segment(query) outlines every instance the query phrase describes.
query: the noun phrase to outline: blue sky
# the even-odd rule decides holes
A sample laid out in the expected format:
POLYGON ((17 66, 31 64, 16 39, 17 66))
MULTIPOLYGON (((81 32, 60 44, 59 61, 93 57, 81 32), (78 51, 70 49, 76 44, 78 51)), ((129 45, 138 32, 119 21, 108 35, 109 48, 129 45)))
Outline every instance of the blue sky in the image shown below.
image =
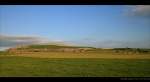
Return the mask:
POLYGON ((1 4, 0 9, 0 34, 7 35, 11 35, 18 36, 16 35, 24 36, 22 35, 31 36, 39 36, 44 37, 50 40, 68 41, 76 44, 89 46, 100 47, 135 47, 150 48, 150 19, 148 15, 148 17, 137 15, 132 16, 130 13, 132 14, 132 7, 125 5, 71 5, 33 5, 17 5, 19 6, 14 5, 10 6, 11 5, 6 5, 2 6, 1 4))

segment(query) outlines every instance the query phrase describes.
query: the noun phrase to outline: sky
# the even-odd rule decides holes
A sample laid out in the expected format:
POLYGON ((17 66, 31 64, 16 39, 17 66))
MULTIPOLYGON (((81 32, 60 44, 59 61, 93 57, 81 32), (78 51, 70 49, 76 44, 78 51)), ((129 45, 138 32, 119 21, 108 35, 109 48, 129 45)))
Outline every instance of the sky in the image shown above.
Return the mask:
MULTIPOLYGON (((150 48, 150 6, 138 5, 137 6, 127 5, 1 5, 0 8, 0 35, 1 40, 0 41, 2 45, 5 42, 4 37, 18 37, 16 36, 23 37, 42 37, 41 41, 45 41, 46 42, 50 41, 63 42, 65 43, 79 45, 84 46, 88 46, 104 48, 130 47, 135 48, 150 48)), ((7 41, 11 41, 13 39, 7 39, 7 41)), ((26 39, 27 41, 30 39, 26 39)), ((20 41, 22 40, 21 38, 20 41)))

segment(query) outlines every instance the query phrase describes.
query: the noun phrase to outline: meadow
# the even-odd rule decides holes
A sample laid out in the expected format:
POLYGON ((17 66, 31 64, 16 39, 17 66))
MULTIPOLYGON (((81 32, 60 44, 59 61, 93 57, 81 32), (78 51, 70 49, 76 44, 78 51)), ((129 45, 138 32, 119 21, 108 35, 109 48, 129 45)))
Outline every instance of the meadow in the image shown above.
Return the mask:
POLYGON ((96 59, 98 58, 93 59, 87 58, 88 59, 83 58, 85 59, 80 58, 68 59, 62 58, 64 59, 50 58, 39 58, 21 57, 16 57, 18 56, 12 57, 8 57, 8 56, 6 57, 0 57, 0 66, 1 64, 0 71, 0 76, 3 77, 33 77, 37 76, 44 77, 149 77, 150 75, 150 59, 96 59))
POLYGON ((128 53, 127 55, 126 51, 122 52, 124 51, 115 52, 111 50, 96 50, 96 48, 94 52, 89 51, 85 52, 56 52, 58 51, 52 52, 44 52, 40 51, 36 52, 32 51, 33 52, 27 52, 11 53, 6 51, 2 52, 0 52, 0 77, 49 77, 149 77, 150 75, 150 54, 148 53, 144 53, 138 54, 128 53))

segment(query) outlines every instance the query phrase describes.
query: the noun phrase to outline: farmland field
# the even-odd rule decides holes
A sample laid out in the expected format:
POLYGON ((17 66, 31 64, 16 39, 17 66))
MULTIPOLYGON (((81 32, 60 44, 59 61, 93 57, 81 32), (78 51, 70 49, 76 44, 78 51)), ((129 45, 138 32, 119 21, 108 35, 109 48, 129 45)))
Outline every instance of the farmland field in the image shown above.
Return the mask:
POLYGON ((0 76, 3 77, 8 77, 12 76, 15 77, 37 76, 41 76, 46 77, 44 76, 53 77, 145 77, 150 76, 150 55, 121 55, 101 54, 84 53, 74 53, 74 54, 70 52, 68 54, 67 52, 63 53, 58 52, 48 53, 41 52, 24 54, 8 54, 3 52, 0 56, 0 76))
MULTIPOLYGON (((65 52, 61 53, 63 52, 52 52, 48 53, 42 52, 23 52, 25 53, 21 53, 17 54, 19 53, 11 55, 12 54, 6 55, 8 56, 18 56, 27 57, 42 58, 97 58, 112 59, 150 59, 150 55, 148 54, 144 54, 138 55, 134 54, 130 55, 129 53, 129 55, 121 54, 115 54, 101 53, 86 53, 88 52, 82 53, 65 52)), ((3 56, 2 54, 1 56, 3 56)))

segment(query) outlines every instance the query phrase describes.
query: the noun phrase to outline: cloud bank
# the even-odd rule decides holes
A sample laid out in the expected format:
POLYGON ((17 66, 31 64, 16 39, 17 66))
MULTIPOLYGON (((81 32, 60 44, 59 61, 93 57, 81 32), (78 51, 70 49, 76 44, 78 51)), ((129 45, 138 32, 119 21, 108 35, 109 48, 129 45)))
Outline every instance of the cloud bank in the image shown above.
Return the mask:
POLYGON ((128 6, 130 7, 130 11, 129 9, 128 14, 135 16, 143 16, 141 17, 145 16, 143 17, 147 16, 145 17, 150 17, 150 5, 136 5, 134 6, 128 6))
POLYGON ((0 35, 0 49, 1 51, 12 47, 20 46, 24 45, 39 44, 43 44, 58 45, 70 45, 72 44, 66 41, 58 40, 49 40, 49 39, 37 36, 16 36, 4 35, 0 35))
POLYGON ((124 48, 128 47, 133 48, 150 48, 150 44, 149 41, 141 42, 133 42, 125 41, 109 40, 96 40, 88 38, 80 40, 72 41, 55 40, 49 40, 45 38, 41 37, 33 36, 12 36, 4 35, 0 35, 0 50, 5 50, 11 47, 13 47, 23 45, 38 44, 43 44, 56 45, 60 45, 75 46, 85 46, 90 47, 105 48, 124 48))
POLYGON ((19 45, 23 44, 21 45, 28 44, 32 44, 37 43, 35 44, 39 43, 43 43, 48 42, 48 40, 44 38, 33 36, 12 36, 8 35, 10 36, 6 35, 0 35, 0 46, 12 46, 19 45))

